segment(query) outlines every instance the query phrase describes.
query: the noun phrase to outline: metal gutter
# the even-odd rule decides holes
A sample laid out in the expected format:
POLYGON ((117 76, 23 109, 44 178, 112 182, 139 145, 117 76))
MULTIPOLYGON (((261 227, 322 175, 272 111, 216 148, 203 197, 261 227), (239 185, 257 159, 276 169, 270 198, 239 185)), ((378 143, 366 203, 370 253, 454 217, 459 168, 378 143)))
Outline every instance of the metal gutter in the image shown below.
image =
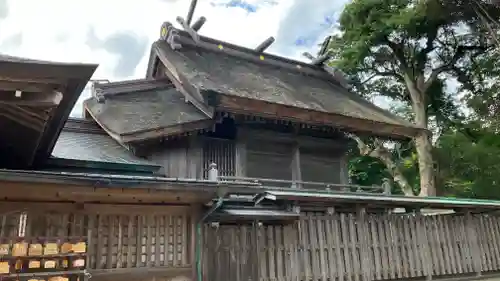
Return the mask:
POLYGON ((161 167, 160 165, 136 164, 117 163, 85 160, 70 159, 62 158, 52 157, 48 159, 47 164, 49 167, 62 168, 82 168, 96 170, 123 171, 121 172, 125 173, 129 173, 133 172, 142 173, 153 173, 158 171, 161 167))
POLYGON ((13 170, 0 169, 0 180, 6 181, 19 182, 48 183, 70 185, 90 185, 94 187, 102 186, 109 187, 147 188, 165 190, 178 190, 207 191, 204 187, 221 189, 222 187, 233 190, 246 190, 253 193, 262 192, 262 190, 258 191, 253 189, 247 189, 250 187, 259 187, 259 184, 221 182, 206 180, 178 178, 172 178, 153 176, 131 175, 121 175, 90 173, 56 172, 50 171, 13 170), (163 184, 168 186, 158 186, 163 184))
POLYGON ((266 195, 271 196, 277 200, 287 200, 303 202, 331 202, 346 203, 371 204, 376 203, 382 205, 386 204, 386 205, 406 207, 412 206, 417 207, 450 208, 472 208, 495 209, 500 209, 500 201, 491 200, 469 199, 450 198, 440 197, 412 197, 379 195, 361 194, 349 194, 321 192, 311 192, 299 190, 295 191, 274 190, 265 192, 266 195))

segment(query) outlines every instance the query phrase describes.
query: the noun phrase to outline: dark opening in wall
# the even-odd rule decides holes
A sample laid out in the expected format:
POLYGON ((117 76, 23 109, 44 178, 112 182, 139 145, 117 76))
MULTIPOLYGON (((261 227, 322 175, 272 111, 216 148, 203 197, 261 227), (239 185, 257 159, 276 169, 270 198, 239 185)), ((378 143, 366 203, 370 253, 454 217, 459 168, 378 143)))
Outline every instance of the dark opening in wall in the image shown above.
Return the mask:
POLYGON ((215 126, 215 130, 213 132, 209 132, 208 135, 210 137, 216 138, 233 140, 236 138, 237 132, 237 127, 235 122, 233 118, 227 117, 223 117, 220 122, 217 122, 215 126))

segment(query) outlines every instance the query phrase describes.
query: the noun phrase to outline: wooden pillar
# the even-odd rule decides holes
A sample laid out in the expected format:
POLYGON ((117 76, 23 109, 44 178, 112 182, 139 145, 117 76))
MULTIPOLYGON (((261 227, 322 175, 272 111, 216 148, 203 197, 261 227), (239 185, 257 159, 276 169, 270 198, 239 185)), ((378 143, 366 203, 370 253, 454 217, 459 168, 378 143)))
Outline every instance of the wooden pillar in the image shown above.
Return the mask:
MULTIPOLYGON (((189 260, 192 266, 192 281, 198 281, 198 274, 197 253, 201 260, 200 263, 200 270, 202 270, 202 274, 204 274, 203 269, 203 261, 201 258, 203 255, 203 251, 202 253, 203 248, 202 243, 198 243, 198 239, 202 239, 202 237, 198 237, 198 235, 203 235, 203 228, 199 234, 197 229, 201 216, 201 207, 194 203, 191 207, 191 217, 190 221, 191 223, 190 232, 190 241, 189 256, 189 260)), ((167 250, 164 251, 167 253, 167 250)), ((203 225, 200 226, 203 227, 203 225)))
POLYGON ((340 184, 346 185, 349 185, 349 180, 348 163, 348 159, 347 155, 344 154, 341 158, 340 156, 339 162, 340 184))
MULTIPOLYGON (((292 173, 292 180, 298 182, 302 181, 301 167, 300 156, 300 146, 297 142, 293 147, 292 156, 292 161, 291 165, 292 173)), ((299 188, 301 187, 301 184, 297 183, 292 187, 299 188)))
POLYGON ((188 167, 187 176, 188 178, 199 179, 203 179, 203 149, 202 142, 199 135, 190 135, 189 138, 189 144, 187 150, 187 157, 188 167))
POLYGON ((235 165, 236 163, 235 172, 235 176, 238 177, 246 177, 247 172, 246 171, 247 157, 246 159, 247 152, 246 147, 246 143, 243 139, 239 139, 236 141, 235 150, 235 165))

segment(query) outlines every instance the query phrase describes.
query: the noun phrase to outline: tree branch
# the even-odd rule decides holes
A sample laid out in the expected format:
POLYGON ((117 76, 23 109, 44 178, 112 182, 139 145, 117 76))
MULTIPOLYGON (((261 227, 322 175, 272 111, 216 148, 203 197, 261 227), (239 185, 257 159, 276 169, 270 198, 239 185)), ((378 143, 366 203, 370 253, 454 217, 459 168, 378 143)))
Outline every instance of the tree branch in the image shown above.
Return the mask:
POLYGON ((448 63, 446 63, 432 70, 431 74, 427 80, 424 84, 423 90, 421 91, 425 93, 438 77, 442 73, 453 69, 455 65, 460 59, 464 57, 467 51, 480 51, 474 55, 476 56, 481 53, 486 52, 489 48, 482 46, 458 46, 455 53, 448 63))
POLYGON ((413 190, 411 186, 397 164, 392 160, 392 156, 390 152, 384 147, 382 141, 375 139, 373 143, 373 147, 365 143, 362 139, 355 135, 349 133, 349 137, 356 141, 359 150, 361 155, 365 156, 369 156, 380 160, 386 167, 388 171, 396 182, 400 185, 405 196, 414 196, 413 190))
POLYGON ((402 67, 405 72, 408 70, 408 64, 404 54, 404 50, 402 46, 399 44, 392 42, 386 35, 385 40, 385 41, 392 51, 397 60, 399 61, 402 67))
POLYGON ((419 72, 423 73, 426 64, 428 59, 428 54, 432 52, 435 48, 434 43, 437 38, 438 32, 438 27, 435 27, 430 30, 427 37, 426 47, 420 52, 416 55, 416 68, 419 72))

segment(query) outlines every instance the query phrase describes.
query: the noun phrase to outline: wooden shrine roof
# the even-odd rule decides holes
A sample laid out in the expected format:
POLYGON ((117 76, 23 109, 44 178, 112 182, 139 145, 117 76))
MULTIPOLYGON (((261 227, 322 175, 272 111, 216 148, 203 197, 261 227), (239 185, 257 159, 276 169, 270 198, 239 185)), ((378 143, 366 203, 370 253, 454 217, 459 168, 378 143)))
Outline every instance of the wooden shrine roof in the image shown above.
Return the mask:
POLYGON ((113 139, 101 128, 92 120, 78 119, 70 118, 66 123, 57 141, 52 153, 52 157, 61 159, 82 161, 131 165, 158 166, 151 161, 136 156, 126 149, 113 139))
POLYGON ((211 116, 206 115, 190 103, 186 102, 184 95, 166 80, 142 79, 112 83, 94 84, 94 93, 97 97, 90 98, 84 102, 85 107, 88 112, 111 137, 122 143, 126 143, 175 134, 183 133, 185 131, 208 128, 212 123, 211 116))
POLYGON ((160 77, 166 74, 177 87, 182 89, 188 100, 205 113, 212 107, 216 110, 307 123, 315 125, 327 125, 353 131, 358 131, 392 137, 416 136, 421 129, 389 112, 350 92, 328 73, 320 67, 256 51, 213 39, 199 36, 199 42, 194 42, 187 32, 173 28, 169 32, 176 32, 174 49, 170 41, 159 40, 153 44, 148 70, 148 77, 160 77), (159 64, 165 65, 163 69, 158 67, 159 64))
POLYGON ((89 64, 63 63, 35 60, 4 55, 0 55, 0 122, 0 167, 17 168, 25 168, 42 164, 48 159, 65 121, 68 117, 78 97, 98 65, 89 64))

